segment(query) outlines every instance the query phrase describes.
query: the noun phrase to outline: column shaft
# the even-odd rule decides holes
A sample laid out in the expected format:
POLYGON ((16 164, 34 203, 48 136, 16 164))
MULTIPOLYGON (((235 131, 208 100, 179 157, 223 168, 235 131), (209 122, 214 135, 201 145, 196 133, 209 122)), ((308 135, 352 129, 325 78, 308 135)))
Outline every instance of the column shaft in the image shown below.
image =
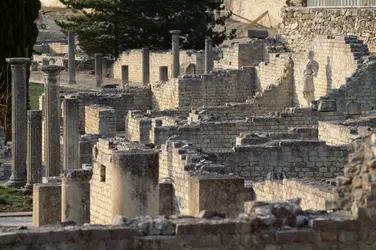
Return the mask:
POLYGON ((96 82, 96 86, 99 87, 103 84, 103 79, 102 64, 103 66, 102 57, 103 57, 102 54, 95 54, 95 66, 96 82))
POLYGON ((75 33, 71 31, 69 31, 68 34, 68 64, 69 80, 69 84, 76 84, 76 74, 75 55, 75 33))
POLYGON ((61 168, 60 163, 60 105, 59 82, 59 75, 63 67, 54 65, 52 66, 47 66, 42 69, 45 74, 45 138, 44 136, 46 142, 45 146, 46 162, 46 177, 55 176, 59 176, 61 168))
POLYGON ((12 174, 6 185, 16 187, 23 187, 26 183, 26 167, 27 145, 27 117, 26 119, 27 101, 26 67, 31 60, 28 58, 11 58, 6 60, 11 64, 12 72, 12 174))
POLYGON ((64 156, 63 166, 64 170, 69 169, 76 169, 80 168, 79 163, 79 151, 78 153, 79 145, 79 103, 78 99, 74 98, 68 98, 64 100, 64 108, 63 123, 64 121, 63 130, 64 128, 63 134, 64 156))
POLYGON ((150 83, 150 52, 148 48, 143 48, 142 51, 142 81, 144 85, 146 85, 150 83))
POLYGON ((212 48, 213 46, 212 39, 206 39, 205 42, 205 74, 211 73, 209 72, 212 71, 213 67, 213 53, 212 48))
POLYGON ((27 114, 28 121, 27 128, 27 181, 25 189, 32 190, 34 183, 41 183, 42 181, 42 121, 42 111, 38 110, 29 110, 27 114))
POLYGON ((172 34, 172 76, 173 78, 177 78, 179 76, 180 72, 180 60, 179 41, 179 37, 180 31, 178 30, 173 30, 169 32, 172 34))

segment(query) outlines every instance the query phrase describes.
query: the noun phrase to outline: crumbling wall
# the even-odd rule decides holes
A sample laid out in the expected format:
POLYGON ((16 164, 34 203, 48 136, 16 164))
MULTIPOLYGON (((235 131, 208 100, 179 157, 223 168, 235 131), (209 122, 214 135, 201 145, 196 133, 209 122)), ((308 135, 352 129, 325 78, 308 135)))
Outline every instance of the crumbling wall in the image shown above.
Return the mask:
POLYGON ((282 22, 278 29, 278 32, 286 37, 292 49, 297 52, 302 50, 305 44, 310 42, 315 35, 320 35, 354 34, 371 46, 374 47, 376 40, 376 33, 373 28, 375 25, 376 9, 375 7, 359 8, 303 8, 289 7, 282 10, 282 22))
POLYGON ((262 62, 266 60, 267 56, 264 40, 262 39, 253 39, 245 43, 239 43, 233 44, 229 46, 225 46, 221 47, 221 58, 214 61, 214 68, 231 69, 239 69, 245 66, 253 66, 262 62))
POLYGON ((274 73, 273 66, 275 65, 261 66, 262 69, 257 69, 255 77, 256 81, 256 87, 260 92, 253 97, 248 99, 245 103, 230 103, 220 106, 207 106, 191 110, 190 117, 191 121, 195 121, 199 119, 199 117, 212 117, 215 119, 230 119, 238 117, 246 117, 258 115, 264 115, 273 112, 280 112, 287 107, 291 107, 293 104, 292 91, 293 93, 293 62, 289 58, 284 57, 280 60, 276 60, 280 66, 282 72, 274 73), (270 79, 267 75, 273 75, 270 79))
POLYGON ((256 194, 256 201, 279 201, 292 199, 297 198, 301 198, 301 205, 302 209, 307 210, 327 210, 326 201, 332 201, 334 198, 334 186, 321 181, 320 182, 309 179, 286 179, 279 181, 272 181, 268 180, 264 182, 256 183, 252 186, 256 194))
MULTIPOLYGON (((121 65, 129 65, 129 82, 140 83, 142 82, 142 55, 141 50, 131 50, 129 51, 123 52, 119 58, 114 64, 114 78, 119 79, 121 78, 121 65)), ((171 77, 171 73, 172 57, 171 51, 150 51, 150 83, 153 83, 159 81, 159 66, 167 66, 169 78, 171 77)), ((203 59, 204 57, 203 53, 198 52, 194 51, 181 51, 180 56, 181 74, 186 74, 187 68, 184 68, 184 66, 195 65, 196 73, 203 73, 204 69, 203 59)))
POLYGON ((112 93, 111 92, 107 93, 83 92, 72 94, 66 96, 76 96, 79 101, 80 132, 84 132, 85 124, 85 106, 98 105, 107 106, 112 108, 115 110, 116 122, 116 129, 119 131, 123 131, 125 128, 124 120, 129 110, 135 110, 137 109, 145 111, 151 109, 151 93, 149 88, 131 88, 130 90, 124 91, 119 91, 112 93))
POLYGON ((292 109, 288 112, 281 113, 281 116, 275 117, 252 117, 248 119, 238 120, 204 120, 186 125, 180 126, 153 126, 150 134, 151 142, 157 145, 164 144, 167 139, 174 135, 179 136, 181 139, 190 141, 196 146, 207 152, 214 152, 227 151, 232 149, 236 142, 235 138, 242 133, 273 132, 287 132, 290 127, 306 127, 317 126, 319 121, 323 121, 344 120, 344 114, 333 112, 320 112, 309 109, 292 109))
POLYGON ((274 141, 261 145, 239 146, 235 147, 232 152, 221 152, 215 153, 216 162, 225 166, 227 172, 232 173, 250 180, 257 181, 263 180, 269 172, 284 172, 290 178, 300 178, 305 177, 320 180, 324 178, 333 178, 340 175, 343 171, 343 166, 346 164, 348 153, 347 147, 341 146, 329 146, 324 143, 326 142, 314 141, 282 140, 280 141, 274 141))
MULTIPOLYGON (((364 53, 364 55, 368 54, 368 48, 354 37, 348 36, 341 36, 329 37, 320 35, 322 36, 317 36, 309 43, 304 45, 304 52, 293 53, 294 69, 294 105, 302 107, 306 107, 307 103, 303 96, 304 80, 304 71, 309 58, 307 56, 309 51, 314 51, 314 59, 319 63, 319 71, 317 77, 314 77, 315 93, 315 99, 319 99, 319 97, 324 96, 346 84, 346 79, 352 75, 357 70, 358 64, 358 60, 364 53)), ((365 82, 359 85, 364 86, 365 82)), ((342 111, 345 109, 338 107, 342 111)))
POLYGON ((363 126, 355 126, 347 125, 346 123, 342 123, 338 124, 337 122, 319 122, 318 128, 319 134, 319 140, 326 141, 328 145, 346 145, 351 143, 354 137, 359 135, 363 136, 368 133, 370 133, 369 127, 363 126))
POLYGON ((256 85, 258 91, 263 91, 267 89, 271 85, 278 85, 275 83, 278 83, 280 78, 284 74, 286 69, 291 62, 291 54, 289 53, 287 54, 270 54, 268 62, 263 62, 259 64, 256 68, 256 85))
POLYGON ((249 96, 254 95, 254 89, 251 82, 251 72, 250 68, 244 68, 240 70, 222 70, 204 75, 196 75, 192 76, 186 75, 176 79, 167 82, 152 85, 153 101, 153 109, 162 110, 167 109, 174 110, 178 109, 187 110, 204 105, 222 105, 228 102, 245 102, 249 96))

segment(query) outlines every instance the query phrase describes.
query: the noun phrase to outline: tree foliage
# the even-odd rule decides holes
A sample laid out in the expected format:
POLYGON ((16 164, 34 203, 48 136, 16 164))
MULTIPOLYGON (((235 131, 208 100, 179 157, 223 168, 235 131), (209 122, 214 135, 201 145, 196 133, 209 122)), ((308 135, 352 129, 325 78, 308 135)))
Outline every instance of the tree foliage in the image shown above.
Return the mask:
POLYGON ((153 49, 166 49, 171 47, 171 39, 170 30, 181 30, 181 49, 203 49, 205 38, 209 37, 213 39, 214 44, 220 44, 226 39, 234 37, 235 30, 227 31, 224 25, 226 20, 230 17, 231 13, 216 18, 215 12, 220 11, 224 9, 223 0, 107 0, 59 0, 64 4, 70 8, 80 12, 82 15, 69 16, 68 21, 56 23, 66 32, 71 29, 77 33, 81 48, 85 50, 88 54, 100 53, 111 55, 118 56, 120 52, 125 50, 146 47, 153 49))
MULTIPOLYGON (((11 73, 9 64, 6 62, 6 58, 17 57, 31 57, 33 52, 33 48, 38 35, 38 28, 34 22, 38 16, 38 13, 41 7, 41 4, 39 0, 1 0, 0 3, 0 80, 0 126, 4 126, 6 133, 6 139, 9 140, 11 136, 11 73)), ((30 71, 28 67, 27 74, 27 82, 30 74, 30 71)))

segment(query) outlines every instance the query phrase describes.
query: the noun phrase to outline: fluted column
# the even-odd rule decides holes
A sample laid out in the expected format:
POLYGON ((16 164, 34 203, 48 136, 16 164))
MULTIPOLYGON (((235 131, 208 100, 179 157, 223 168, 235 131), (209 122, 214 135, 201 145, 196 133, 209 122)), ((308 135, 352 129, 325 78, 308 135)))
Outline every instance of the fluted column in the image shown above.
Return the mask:
POLYGON ((30 58, 9 58, 5 60, 11 64, 12 74, 12 173, 10 178, 6 185, 13 187, 23 187, 26 183, 26 167, 27 145, 27 120, 26 118, 27 102, 26 68, 29 64, 31 60, 30 58))
POLYGON ((180 30, 171 30, 170 32, 172 35, 172 76, 173 78, 177 78, 179 76, 180 72, 180 61, 179 38, 180 30))
POLYGON ((59 78, 60 72, 65 68, 60 66, 54 65, 42 67, 42 71, 44 72, 45 82, 45 137, 46 171, 46 177, 55 176, 60 176, 60 168, 61 170, 60 161, 60 111, 59 78))
POLYGON ((69 80, 68 84, 76 84, 76 74, 75 55, 75 33, 71 31, 68 31, 68 64, 69 80))
POLYGON ((27 127, 27 182, 25 186, 26 190, 32 191, 34 183, 42 183, 42 176, 41 172, 42 166, 42 111, 38 110, 29 110, 27 113, 27 118, 28 122, 27 127))

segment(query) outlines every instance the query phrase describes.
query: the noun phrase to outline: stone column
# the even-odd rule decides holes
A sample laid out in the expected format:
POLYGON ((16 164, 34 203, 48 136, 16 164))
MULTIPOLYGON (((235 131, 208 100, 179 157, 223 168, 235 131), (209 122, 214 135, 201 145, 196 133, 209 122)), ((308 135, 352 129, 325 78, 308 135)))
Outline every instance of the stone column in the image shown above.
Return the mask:
POLYGON ((64 100, 64 104, 63 111, 64 109, 63 122, 63 137, 64 157, 63 166, 64 170, 71 169, 76 169, 80 168, 79 165, 79 136, 80 138, 79 131, 79 103, 78 99, 74 98, 68 98, 64 100))
POLYGON ((33 184, 42 182, 42 122, 42 111, 38 110, 29 110, 27 114, 28 121, 27 128, 27 182, 24 189, 32 192, 33 184))
POLYGON ((95 66, 96 82, 96 86, 99 87, 103 84, 103 80, 102 63, 102 54, 97 53, 96 55, 95 53, 95 66))
POLYGON ((180 63, 179 56, 180 58, 179 42, 179 38, 180 30, 171 30, 170 32, 172 35, 172 76, 173 78, 177 78, 179 76, 180 72, 180 63))
POLYGON ((159 69, 159 81, 168 81, 168 67, 166 66, 160 66, 159 69))
POLYGON ((9 58, 5 60, 11 64, 12 72, 12 173, 10 178, 6 185, 13 187, 23 187, 26 183, 26 167, 27 145, 27 138, 26 134, 27 126, 26 112, 27 108, 27 96, 26 73, 26 68, 31 59, 29 58, 9 58))
POLYGON ((44 73, 45 81, 45 137, 46 173, 46 177, 55 176, 60 176, 60 168, 61 170, 60 161, 60 106, 59 83, 59 78, 60 72, 65 68, 60 66, 52 65, 41 68, 44 73))
POLYGON ((208 74, 213 68, 213 53, 212 49, 213 45, 212 39, 206 39, 205 42, 205 74, 208 74))
POLYGON ((102 71, 103 77, 107 77, 108 63, 107 57, 102 57, 102 71))
POLYGON ((71 31, 69 31, 68 34, 68 64, 69 80, 68 84, 76 84, 76 74, 75 55, 75 33, 71 31))
POLYGON ((129 66, 127 65, 122 65, 121 70, 121 83, 120 87, 123 89, 129 82, 129 66))
POLYGON ((143 48, 142 51, 142 81, 144 85, 146 85, 150 83, 150 52, 148 48, 143 48))
POLYGON ((62 222, 69 221, 73 221, 79 224, 90 223, 90 181, 92 174, 92 170, 78 169, 73 170, 68 170, 63 174, 62 179, 62 195, 61 200, 62 212, 61 216, 62 222))

